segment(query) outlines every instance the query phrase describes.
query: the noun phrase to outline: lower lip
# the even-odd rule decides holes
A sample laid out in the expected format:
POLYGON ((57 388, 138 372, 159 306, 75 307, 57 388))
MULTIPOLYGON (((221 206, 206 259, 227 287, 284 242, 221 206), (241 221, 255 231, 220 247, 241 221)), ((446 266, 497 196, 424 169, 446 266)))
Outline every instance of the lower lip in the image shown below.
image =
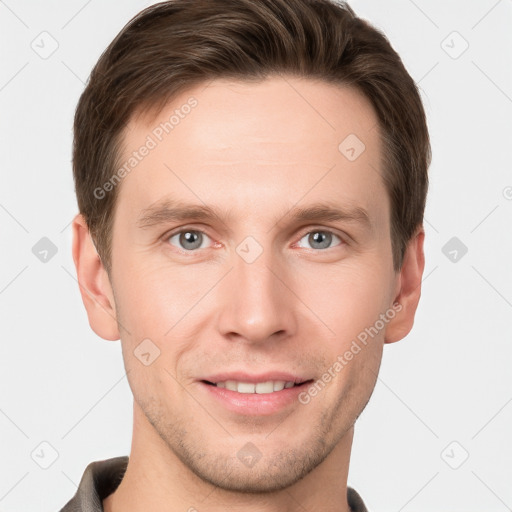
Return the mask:
POLYGON ((276 413, 285 408, 299 402, 298 395, 306 389, 311 382, 304 383, 300 385, 274 392, 261 394, 255 393, 241 393, 201 382, 200 383, 201 387, 227 409, 240 414, 256 416, 270 415, 276 413))

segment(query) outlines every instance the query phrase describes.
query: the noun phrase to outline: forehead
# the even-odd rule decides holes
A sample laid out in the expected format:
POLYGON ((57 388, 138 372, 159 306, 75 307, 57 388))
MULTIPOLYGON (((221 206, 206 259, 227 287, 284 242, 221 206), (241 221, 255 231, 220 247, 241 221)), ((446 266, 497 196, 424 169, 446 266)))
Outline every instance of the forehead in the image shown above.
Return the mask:
POLYGON ((122 180, 118 207, 129 204, 131 212, 140 211, 168 195, 180 200, 217 206, 229 203, 229 207, 250 213, 249 205, 261 213, 279 202, 291 205, 321 199, 359 206, 381 216, 386 210, 387 200, 381 176, 381 150, 377 117, 369 101, 358 90, 309 79, 278 76, 257 83, 228 80, 217 80, 194 87, 176 97, 156 116, 140 116, 132 118, 125 132, 121 166, 131 158, 133 165, 122 180))

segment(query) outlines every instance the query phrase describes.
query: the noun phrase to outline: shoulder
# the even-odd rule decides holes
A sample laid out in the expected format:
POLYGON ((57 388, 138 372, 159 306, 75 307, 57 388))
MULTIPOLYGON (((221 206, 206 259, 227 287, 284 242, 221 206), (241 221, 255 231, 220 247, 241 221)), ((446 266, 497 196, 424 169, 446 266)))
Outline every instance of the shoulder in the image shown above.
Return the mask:
POLYGON ((89 463, 84 472, 77 490, 73 497, 59 512, 103 512, 102 500, 115 491, 124 476, 128 462, 128 455, 112 458, 89 463))
POLYGON ((361 497, 356 490, 350 487, 347 487, 347 499, 351 512, 369 512, 364 502, 361 497))

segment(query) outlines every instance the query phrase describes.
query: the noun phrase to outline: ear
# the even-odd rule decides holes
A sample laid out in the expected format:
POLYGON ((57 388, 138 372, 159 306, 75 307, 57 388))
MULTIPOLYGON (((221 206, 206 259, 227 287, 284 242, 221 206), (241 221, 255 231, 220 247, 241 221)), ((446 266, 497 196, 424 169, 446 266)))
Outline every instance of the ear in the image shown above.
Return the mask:
POLYGON ((424 252, 423 248, 425 233, 421 225, 407 245, 402 266, 397 276, 394 304, 398 303, 401 307, 401 309, 396 308, 397 312, 394 318, 389 321, 386 328, 385 337, 385 343, 392 343, 400 340, 406 336, 412 329, 414 322, 414 318, 421 294, 421 289, 422 279, 425 263, 424 252))
POLYGON ((107 273, 96 250, 83 215, 77 213, 72 222, 73 241, 72 248, 73 259, 76 268, 79 287, 83 303, 87 311, 90 326, 97 335, 104 339, 113 341, 120 339, 116 315, 114 297, 110 281, 107 273))

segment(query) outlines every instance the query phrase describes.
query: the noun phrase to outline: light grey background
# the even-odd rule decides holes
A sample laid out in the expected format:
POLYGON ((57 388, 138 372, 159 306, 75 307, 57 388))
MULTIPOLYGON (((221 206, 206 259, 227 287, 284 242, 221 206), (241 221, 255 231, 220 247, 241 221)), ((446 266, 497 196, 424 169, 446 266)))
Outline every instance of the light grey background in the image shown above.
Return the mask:
MULTIPOLYGON (((428 511, 438 510, 499 512, 512 509, 512 371, 512 228, 512 0, 461 1, 359 0, 349 2, 356 12, 384 31, 421 89, 430 128, 433 153, 426 218, 426 265, 422 296, 413 331, 404 340, 385 347, 380 376, 371 401, 357 422, 348 483, 359 491, 371 512, 428 511)), ((0 270, 1 346, 0 369, 0 512, 57 511, 72 497, 88 462, 130 453, 132 419, 131 394, 124 372, 119 342, 103 341, 90 329, 79 291, 72 259, 70 222, 77 210, 71 171, 72 117, 89 73, 103 50, 131 17, 152 2, 83 0, 35 2, 0 1, 0 121, 2 186, 0 190, 1 261, 0 270), (46 236, 58 251, 43 263, 31 249, 46 236)))

